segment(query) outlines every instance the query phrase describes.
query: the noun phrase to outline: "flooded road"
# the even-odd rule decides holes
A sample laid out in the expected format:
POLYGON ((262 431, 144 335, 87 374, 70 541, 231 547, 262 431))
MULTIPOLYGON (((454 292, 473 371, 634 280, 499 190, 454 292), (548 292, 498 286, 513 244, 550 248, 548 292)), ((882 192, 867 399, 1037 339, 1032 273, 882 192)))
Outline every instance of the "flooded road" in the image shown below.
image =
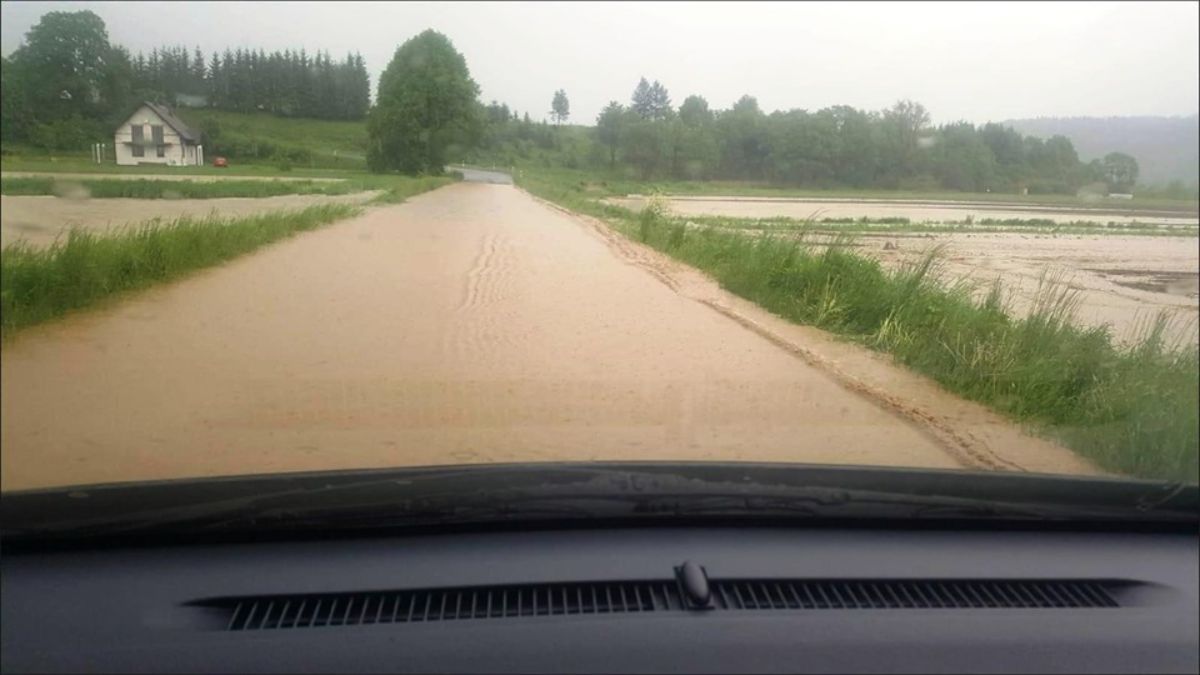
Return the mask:
POLYGON ((485 462, 568 460, 745 460, 1094 473, 1094 469, 1064 449, 1029 437, 975 405, 957 400, 924 379, 812 329, 788 324, 718 290, 710 281, 584 219, 565 214, 508 185, 460 183, 291 239, 171 285, 155 288, 103 309, 24 331, 3 348, 0 386, 2 489, 249 473, 485 462))

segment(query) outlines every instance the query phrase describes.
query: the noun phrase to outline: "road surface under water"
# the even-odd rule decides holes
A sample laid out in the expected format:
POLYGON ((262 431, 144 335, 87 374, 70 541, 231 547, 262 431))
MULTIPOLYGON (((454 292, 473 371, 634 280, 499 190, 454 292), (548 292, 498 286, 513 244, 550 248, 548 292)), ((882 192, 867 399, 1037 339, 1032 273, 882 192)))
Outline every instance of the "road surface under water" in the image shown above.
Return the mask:
POLYGON ((582 218, 562 213, 510 185, 468 182, 454 185, 305 234, 180 281, 129 297, 112 305, 24 331, 2 348, 2 448, 3 489, 250 473, 488 462, 571 460, 727 460, 1091 472, 1094 468, 1059 447, 1029 437, 973 404, 962 402, 880 357, 771 316, 721 292, 711 282, 582 218))

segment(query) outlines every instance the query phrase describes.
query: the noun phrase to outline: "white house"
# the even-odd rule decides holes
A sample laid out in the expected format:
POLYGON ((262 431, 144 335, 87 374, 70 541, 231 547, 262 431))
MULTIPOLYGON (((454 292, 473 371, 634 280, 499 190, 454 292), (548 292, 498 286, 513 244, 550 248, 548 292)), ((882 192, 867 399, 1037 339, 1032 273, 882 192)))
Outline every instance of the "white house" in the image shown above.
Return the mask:
POLYGON ((117 165, 158 164, 176 166, 203 165, 203 149, 200 145, 200 134, 192 130, 164 106, 145 101, 115 132, 114 145, 117 165))

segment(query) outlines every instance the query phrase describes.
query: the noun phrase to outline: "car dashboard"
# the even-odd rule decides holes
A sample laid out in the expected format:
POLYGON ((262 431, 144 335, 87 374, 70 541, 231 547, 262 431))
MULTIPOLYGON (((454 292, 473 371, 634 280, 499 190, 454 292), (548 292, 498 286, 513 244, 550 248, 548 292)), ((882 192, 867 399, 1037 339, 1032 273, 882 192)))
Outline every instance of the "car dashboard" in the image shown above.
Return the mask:
POLYGON ((3 671, 258 672, 1195 672, 1198 668, 1198 539, 1195 532, 1063 531, 867 527, 643 527, 475 531, 284 541, 187 543, 7 552, 1 561, 3 671))

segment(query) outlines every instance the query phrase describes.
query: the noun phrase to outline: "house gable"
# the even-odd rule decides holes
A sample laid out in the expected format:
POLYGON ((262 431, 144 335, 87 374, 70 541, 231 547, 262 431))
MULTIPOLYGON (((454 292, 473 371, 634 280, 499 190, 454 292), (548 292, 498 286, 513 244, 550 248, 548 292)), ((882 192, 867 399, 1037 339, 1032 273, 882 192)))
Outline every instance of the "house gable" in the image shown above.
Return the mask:
POLYGON ((139 124, 160 125, 164 126, 164 133, 170 132, 170 135, 177 136, 183 144, 195 144, 199 142, 199 135, 163 107, 146 101, 118 127, 116 134, 120 135, 132 125, 139 124))

